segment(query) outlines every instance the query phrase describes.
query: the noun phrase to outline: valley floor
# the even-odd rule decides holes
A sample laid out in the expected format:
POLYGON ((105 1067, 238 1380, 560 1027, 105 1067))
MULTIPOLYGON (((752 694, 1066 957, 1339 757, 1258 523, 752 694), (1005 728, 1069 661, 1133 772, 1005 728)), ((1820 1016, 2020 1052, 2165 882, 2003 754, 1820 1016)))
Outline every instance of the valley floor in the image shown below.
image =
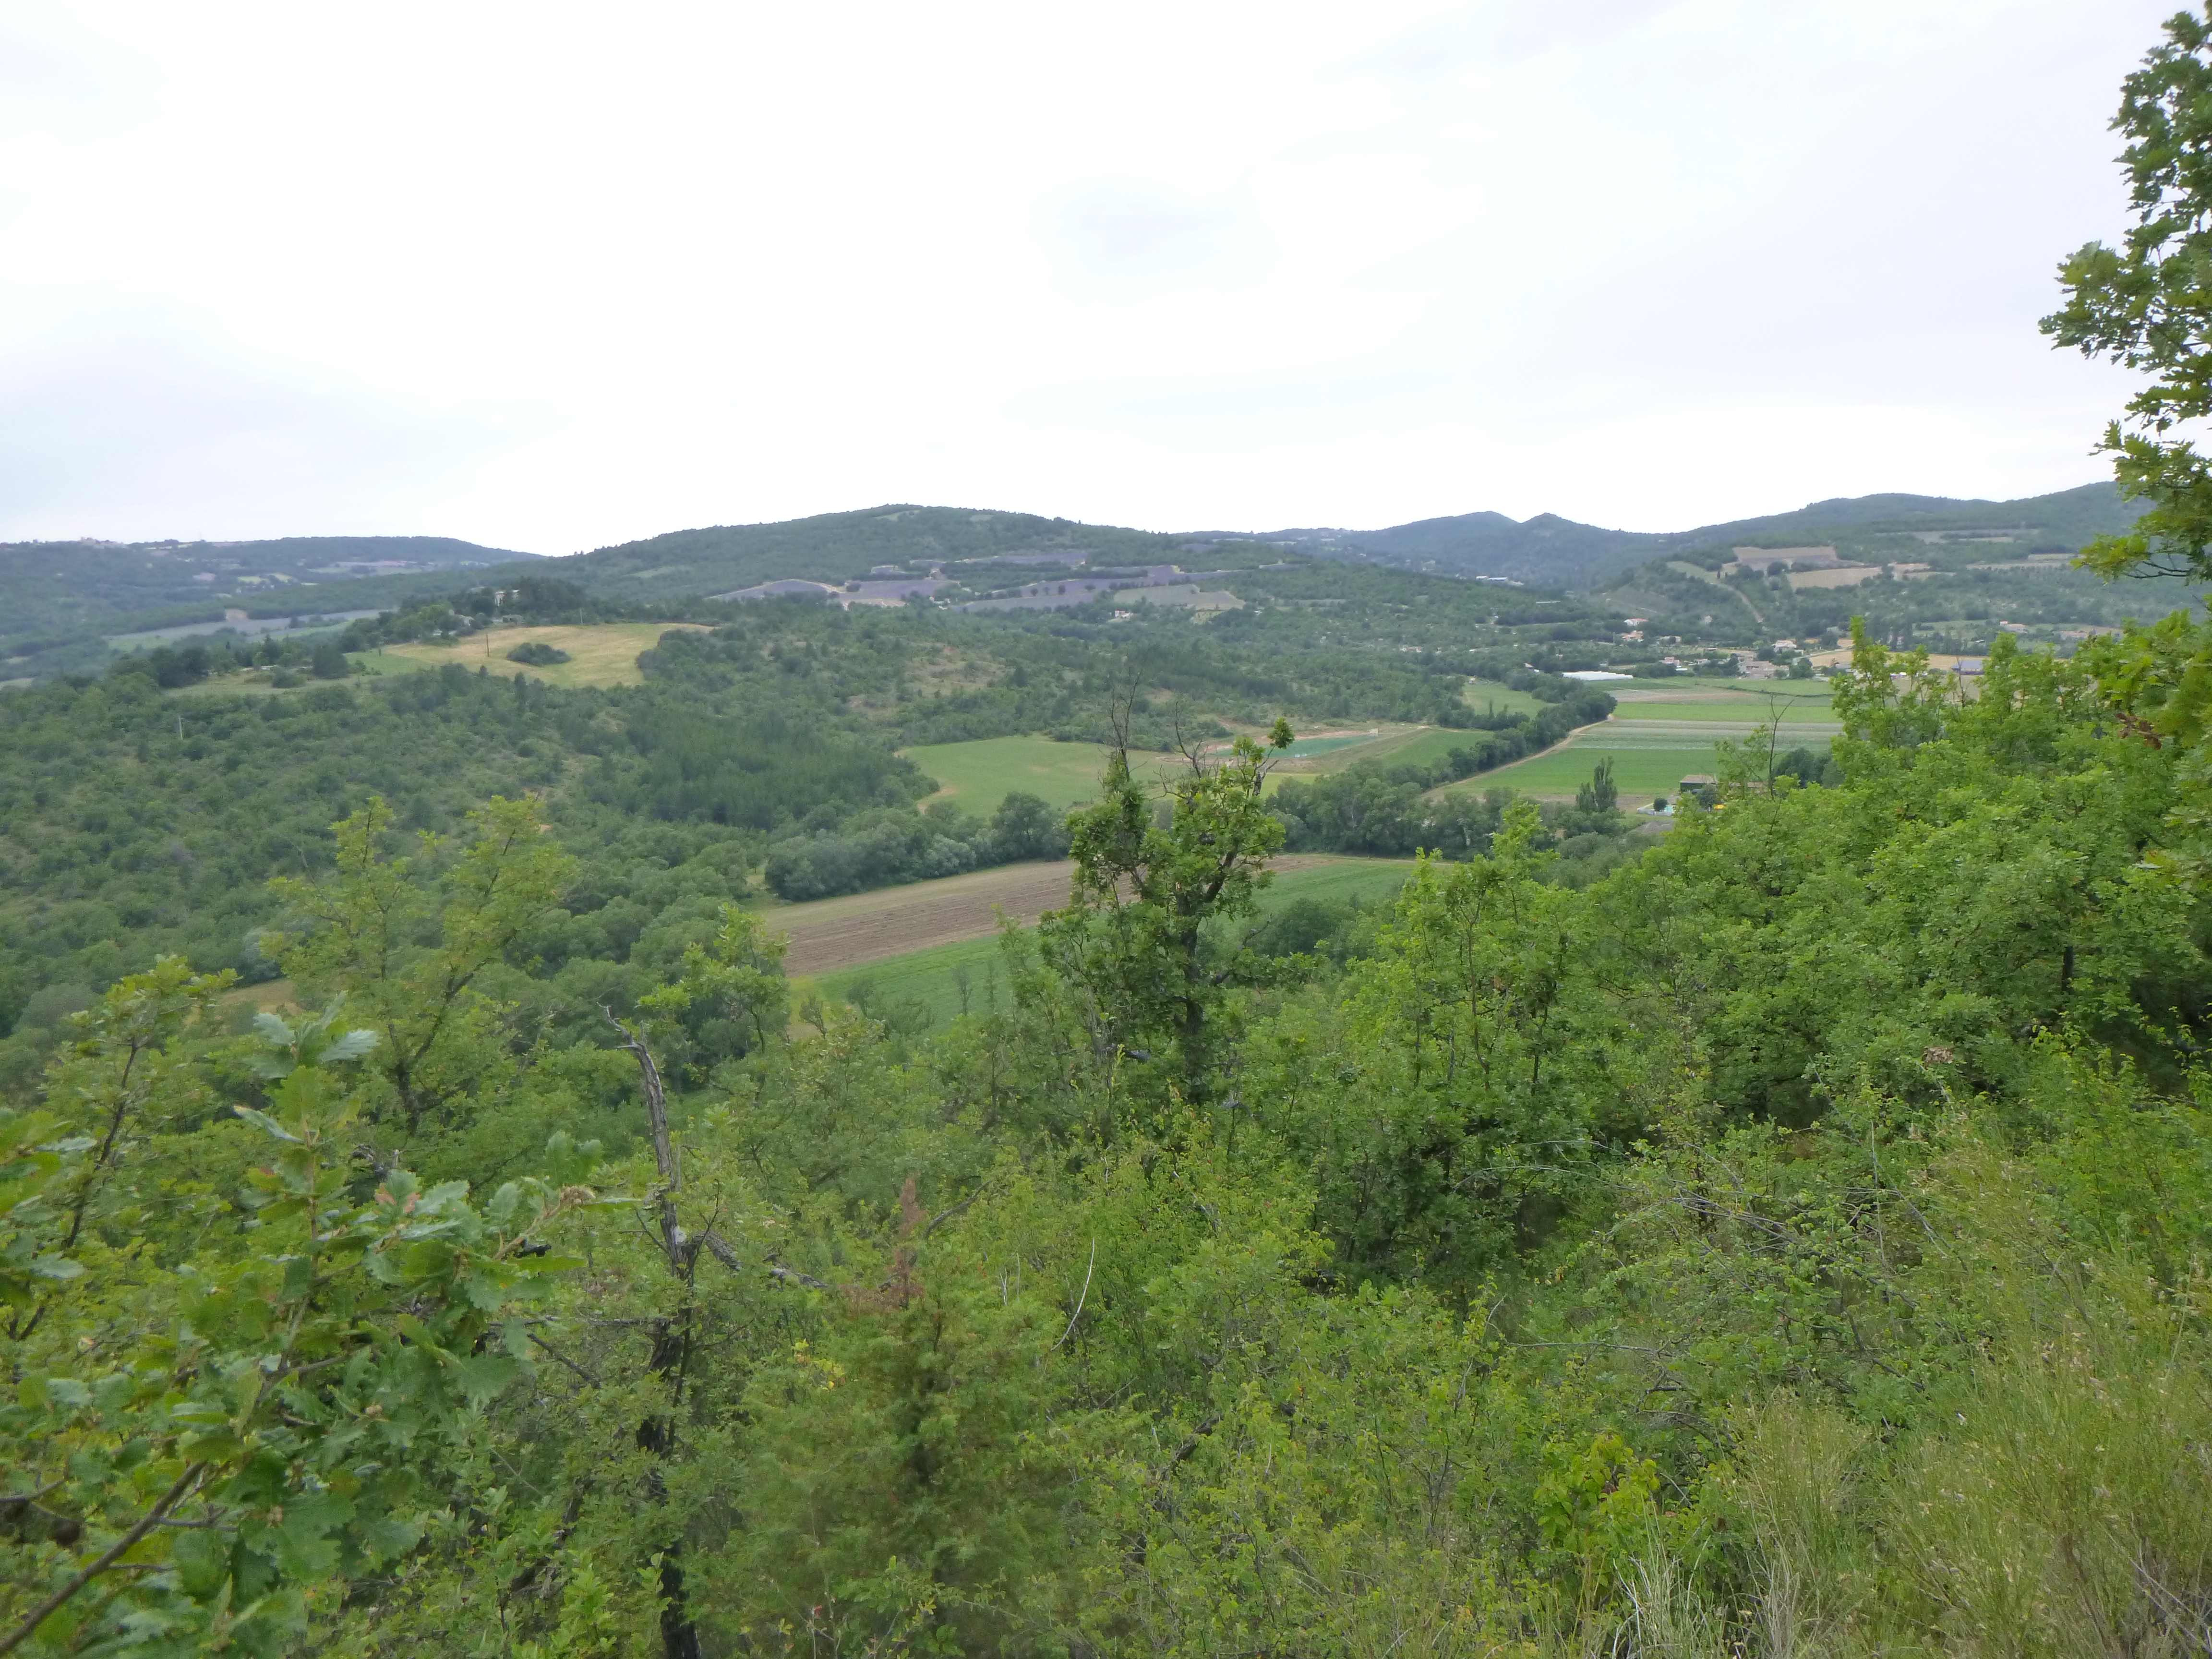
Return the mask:
MULTIPOLYGON (((1026 927, 1045 912, 1067 902, 1073 864, 1065 860, 1014 865, 823 900, 775 907, 763 916, 770 928, 789 938, 786 971, 795 977, 829 974, 966 941, 989 939, 997 933, 1001 915, 1026 927)), ((1285 877, 1334 866, 1370 866, 1381 861, 1321 855, 1293 855, 1275 860, 1273 867, 1285 877)))

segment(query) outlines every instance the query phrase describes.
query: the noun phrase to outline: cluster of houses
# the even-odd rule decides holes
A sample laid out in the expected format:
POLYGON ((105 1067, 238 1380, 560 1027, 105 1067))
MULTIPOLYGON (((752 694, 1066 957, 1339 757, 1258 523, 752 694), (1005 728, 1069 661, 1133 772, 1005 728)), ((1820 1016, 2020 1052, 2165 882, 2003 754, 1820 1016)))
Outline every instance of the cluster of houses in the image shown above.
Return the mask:
POLYGON ((1242 607, 1243 601, 1232 592, 1203 585, 1236 573, 1227 571, 1188 572, 1175 563, 1122 568, 1087 567, 1083 554, 1065 554, 960 562, 951 576, 944 562, 927 562, 920 575, 897 565, 877 565, 864 577, 837 583, 806 579, 782 579, 711 596, 720 601, 743 602, 796 597, 840 605, 901 605, 915 598, 934 601, 941 592, 957 586, 971 592, 984 584, 981 568, 1002 565, 1067 564, 1083 568, 1085 574, 1056 575, 986 591, 984 596, 959 603, 953 607, 967 612, 1069 609, 1109 596, 1121 605, 1152 604, 1175 606, 1205 614, 1242 607))

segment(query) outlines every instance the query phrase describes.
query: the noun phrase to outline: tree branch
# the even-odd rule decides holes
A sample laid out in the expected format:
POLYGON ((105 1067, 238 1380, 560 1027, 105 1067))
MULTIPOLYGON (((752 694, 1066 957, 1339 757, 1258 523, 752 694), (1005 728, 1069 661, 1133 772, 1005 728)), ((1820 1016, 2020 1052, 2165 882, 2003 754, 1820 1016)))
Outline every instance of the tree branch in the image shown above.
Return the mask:
POLYGON ((1095 1235, 1091 1245, 1090 1258, 1083 1286, 1076 1306, 1063 1335, 1048 1352, 1055 1352, 1066 1341, 1073 1332, 1085 1304, 1095 1264, 1097 1242, 1095 1235))
POLYGON ((0 1656, 9 1653, 34 1634, 39 1626, 97 1577, 112 1568, 123 1555, 137 1544, 195 1485, 206 1466, 203 1462, 189 1465, 165 1495, 125 1534, 40 1606, 0 1644, 0 1656))

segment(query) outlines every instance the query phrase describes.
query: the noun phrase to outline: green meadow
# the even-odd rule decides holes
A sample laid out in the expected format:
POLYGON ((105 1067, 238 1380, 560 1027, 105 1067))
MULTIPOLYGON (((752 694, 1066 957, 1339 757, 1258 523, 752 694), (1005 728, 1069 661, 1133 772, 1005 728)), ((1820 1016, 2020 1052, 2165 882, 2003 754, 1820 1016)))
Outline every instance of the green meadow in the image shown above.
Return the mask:
MULTIPOLYGON (((1007 737, 966 742, 911 747, 903 752, 940 786, 933 799, 951 800, 969 813, 988 817, 1010 793, 1036 794, 1054 809, 1064 810, 1094 798, 1109 750, 1098 744, 1061 742, 1042 737, 1007 737)), ((1131 757, 1140 775, 1182 763, 1179 757, 1149 754, 1131 757)))
POLYGON ((1462 689, 1462 699, 1472 708, 1479 711, 1493 711, 1499 714, 1534 714, 1547 705, 1528 692, 1518 690, 1501 684, 1480 679, 1470 679, 1462 689))

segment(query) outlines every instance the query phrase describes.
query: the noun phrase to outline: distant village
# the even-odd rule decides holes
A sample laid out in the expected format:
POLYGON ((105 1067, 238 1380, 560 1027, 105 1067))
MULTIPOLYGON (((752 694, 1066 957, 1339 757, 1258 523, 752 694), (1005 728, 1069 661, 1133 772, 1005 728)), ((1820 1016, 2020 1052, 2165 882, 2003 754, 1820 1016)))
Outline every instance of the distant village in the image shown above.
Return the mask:
POLYGON ((1243 607, 1242 598, 1214 584, 1241 573, 1236 570, 1188 571, 1174 563, 1121 568, 1091 566, 1085 552, 1028 553, 964 561, 917 561, 912 565, 877 565, 864 577, 838 582, 784 578, 712 596, 720 601, 743 602, 783 598, 811 599, 847 609, 854 605, 897 606, 918 600, 945 609, 971 612, 1060 610, 1110 600, 1118 619, 1127 619, 1140 605, 1185 609, 1200 618, 1243 607), (1060 565, 1067 574, 1037 577, 1037 568, 1060 565))

